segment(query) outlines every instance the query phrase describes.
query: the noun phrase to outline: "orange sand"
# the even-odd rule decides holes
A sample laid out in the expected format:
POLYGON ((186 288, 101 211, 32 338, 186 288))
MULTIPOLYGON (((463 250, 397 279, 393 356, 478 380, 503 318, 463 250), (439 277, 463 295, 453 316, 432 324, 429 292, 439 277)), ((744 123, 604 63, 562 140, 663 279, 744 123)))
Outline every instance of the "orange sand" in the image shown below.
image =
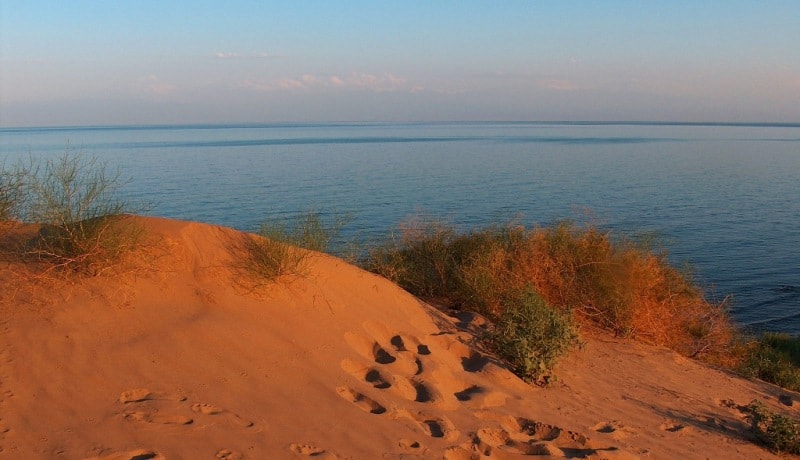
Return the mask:
POLYGON ((595 334, 584 334, 585 346, 572 352, 556 369, 560 379, 551 388, 528 387, 473 342, 483 320, 475 315, 446 316, 391 283, 330 256, 314 254, 308 276, 283 278, 273 285, 250 289, 232 266, 230 243, 237 232, 207 225, 151 218, 138 218, 159 242, 147 269, 73 283, 21 281, 19 268, 9 264, 0 270, 0 448, 0 459, 261 459, 302 458, 340 459, 423 458, 468 459, 556 458, 751 459, 777 457, 749 440, 740 406, 758 397, 774 410, 797 416, 798 408, 781 405, 777 397, 790 394, 772 385, 745 380, 681 357, 672 352, 595 334))

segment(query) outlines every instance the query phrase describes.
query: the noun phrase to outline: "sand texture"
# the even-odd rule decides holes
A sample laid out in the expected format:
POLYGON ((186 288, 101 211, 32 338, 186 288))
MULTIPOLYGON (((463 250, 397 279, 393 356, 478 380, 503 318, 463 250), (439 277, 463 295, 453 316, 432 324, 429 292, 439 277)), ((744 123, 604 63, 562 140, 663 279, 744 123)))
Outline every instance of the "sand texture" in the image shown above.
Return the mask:
POLYGON ((514 376, 474 340, 485 322, 480 316, 465 313, 450 315, 435 310, 386 280, 327 255, 313 255, 306 277, 286 277, 269 286, 253 286, 236 267, 237 255, 231 244, 240 234, 220 227, 154 218, 139 218, 153 240, 139 268, 75 282, 25 279, 19 266, 6 263, 0 272, 0 459, 155 459, 443 459, 591 458, 600 459, 753 459, 778 457, 750 441, 741 407, 757 397, 775 411, 797 416, 798 404, 789 407, 778 400, 798 396, 768 384, 745 380, 681 357, 670 351, 585 332, 583 347, 574 351, 556 367, 559 380, 548 389, 529 386, 514 376))

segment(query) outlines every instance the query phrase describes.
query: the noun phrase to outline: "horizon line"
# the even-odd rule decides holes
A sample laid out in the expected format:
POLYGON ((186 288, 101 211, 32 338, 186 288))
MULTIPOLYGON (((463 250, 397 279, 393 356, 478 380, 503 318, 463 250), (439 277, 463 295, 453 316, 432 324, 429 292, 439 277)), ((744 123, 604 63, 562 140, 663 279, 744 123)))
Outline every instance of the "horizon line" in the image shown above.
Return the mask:
POLYGON ((800 122, 791 122, 787 121, 775 122, 754 121, 749 122, 701 121, 680 121, 668 120, 658 121, 624 120, 605 121, 599 120, 470 120, 421 121, 288 121, 266 122, 214 122, 192 123, 156 123, 152 124, 138 123, 123 124, 51 125, 36 125, 0 126, 0 131, 53 130, 69 130, 73 129, 94 130, 135 129, 169 129, 173 128, 194 129, 237 128, 289 127, 377 125, 414 125, 481 124, 536 124, 545 125, 612 126, 636 125, 645 126, 687 126, 752 127, 782 127, 793 128, 800 127, 800 122))

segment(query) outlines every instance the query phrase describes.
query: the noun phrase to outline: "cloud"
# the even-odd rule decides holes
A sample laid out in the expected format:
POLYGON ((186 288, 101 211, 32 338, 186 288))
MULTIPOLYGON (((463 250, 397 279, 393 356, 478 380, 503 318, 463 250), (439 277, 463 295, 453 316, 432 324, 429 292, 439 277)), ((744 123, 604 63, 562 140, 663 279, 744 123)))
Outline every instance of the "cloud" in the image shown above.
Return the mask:
POLYGON ((242 86, 261 92, 267 92, 283 90, 290 90, 294 91, 330 88, 364 90, 378 93, 389 92, 411 92, 419 90, 420 85, 411 85, 407 78, 399 77, 389 73, 378 75, 367 73, 354 72, 348 75, 330 75, 320 76, 312 74, 304 74, 298 77, 261 81, 248 80, 244 82, 242 86))

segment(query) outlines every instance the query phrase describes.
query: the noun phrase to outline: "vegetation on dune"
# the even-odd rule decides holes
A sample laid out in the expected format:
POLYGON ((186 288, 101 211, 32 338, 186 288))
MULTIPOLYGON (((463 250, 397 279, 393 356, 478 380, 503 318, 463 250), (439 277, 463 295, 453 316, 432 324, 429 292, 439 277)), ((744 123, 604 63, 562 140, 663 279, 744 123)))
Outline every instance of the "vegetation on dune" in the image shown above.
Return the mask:
POLYGON ((21 217, 21 208, 23 201, 25 170, 18 165, 10 169, 7 168, 5 162, 0 163, 0 229, 4 228, 21 217))
POLYGON ((546 385, 554 376, 552 372, 557 359, 564 354, 577 342, 578 336, 570 317, 565 313, 551 307, 537 294, 529 288, 502 300, 503 312, 489 331, 486 338, 496 352, 507 361, 513 371, 527 381, 546 385))
POLYGON ((244 251, 244 270, 259 280, 272 281, 283 275, 304 275, 307 271, 307 263, 312 251, 325 252, 350 218, 346 216, 334 215, 326 219, 321 213, 312 211, 288 217, 264 220, 255 238, 246 234, 237 246, 244 251))
POLYGON ((790 417, 773 412, 766 408, 761 402, 754 400, 745 408, 749 412, 748 417, 751 432, 762 442, 769 448, 779 453, 800 454, 800 421, 790 417))
POLYGON ((771 382, 794 391, 800 391, 800 339, 787 334, 773 333, 765 333, 758 339, 746 344, 742 353, 744 356, 738 370, 746 376, 759 378, 766 381, 771 382))
POLYGON ((31 159, 28 165, 20 163, 12 170, 3 172, 2 198, 5 218, 19 218, 23 221, 40 224, 41 228, 37 235, 22 246, 13 250, 16 256, 43 264, 46 271, 58 270, 64 273, 76 273, 95 276, 116 264, 141 242, 142 229, 133 223, 129 214, 143 209, 133 209, 130 204, 119 199, 117 195, 124 182, 119 171, 110 171, 106 164, 97 159, 67 152, 58 158, 31 159))
MULTIPOLYGON (((669 265, 664 254, 627 240, 614 240, 610 234, 591 227, 580 227, 567 222, 548 228, 527 228, 517 225, 497 226, 460 234, 453 227, 434 221, 418 220, 401 227, 401 237, 373 250, 364 263, 365 267, 390 279, 415 294, 452 307, 475 310, 496 321, 519 314, 522 303, 506 301, 519 292, 531 291, 566 318, 599 326, 618 335, 637 339, 650 344, 667 346, 689 356, 721 361, 730 355, 734 337, 734 329, 722 306, 708 302, 687 276, 669 265)), ((550 363, 567 350, 559 346, 554 348, 550 363)), ((519 359, 512 354, 504 357, 510 361, 519 359)), ((542 337, 555 333, 544 331, 542 337)))

